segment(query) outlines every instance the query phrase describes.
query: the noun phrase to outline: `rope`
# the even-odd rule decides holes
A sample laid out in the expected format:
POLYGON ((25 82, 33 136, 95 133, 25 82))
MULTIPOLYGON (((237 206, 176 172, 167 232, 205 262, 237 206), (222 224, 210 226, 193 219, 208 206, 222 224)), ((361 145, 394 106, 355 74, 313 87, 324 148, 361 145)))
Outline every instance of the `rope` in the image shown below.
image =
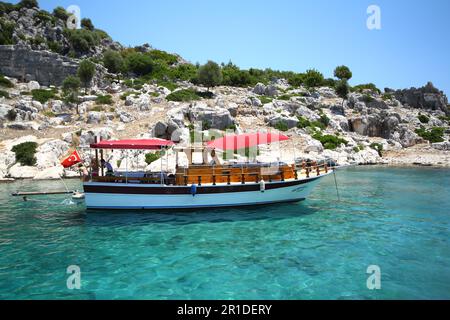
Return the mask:
POLYGON ((336 174, 336 169, 335 167, 333 171, 334 175, 334 178, 336 190, 337 195, 339 203, 341 201, 340 198, 340 194, 339 192, 337 179, 336 174))

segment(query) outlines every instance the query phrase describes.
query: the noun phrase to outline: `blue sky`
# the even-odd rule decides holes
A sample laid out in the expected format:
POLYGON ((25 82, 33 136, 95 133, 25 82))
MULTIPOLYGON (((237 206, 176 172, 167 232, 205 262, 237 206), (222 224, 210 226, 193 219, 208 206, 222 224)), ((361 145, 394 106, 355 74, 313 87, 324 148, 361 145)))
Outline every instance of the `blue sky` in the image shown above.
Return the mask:
POLYGON ((233 61, 242 68, 258 67, 302 72, 310 68, 318 69, 330 78, 335 67, 344 64, 352 69, 354 77, 351 81, 353 85, 362 83, 373 82, 382 89, 386 87, 401 88, 423 85, 430 80, 439 88, 450 94, 450 0, 371 0, 279 0, 275 1, 255 0, 170 0, 129 0, 125 1, 89 0, 39 0, 41 7, 49 11, 58 5, 66 7, 74 3, 81 8, 82 17, 90 17, 98 29, 103 29, 122 44, 131 46, 148 43, 156 48, 178 53, 190 61, 204 63, 209 59, 219 62, 233 61), (368 5, 377 4, 381 9, 381 30, 369 30, 366 26, 368 5))

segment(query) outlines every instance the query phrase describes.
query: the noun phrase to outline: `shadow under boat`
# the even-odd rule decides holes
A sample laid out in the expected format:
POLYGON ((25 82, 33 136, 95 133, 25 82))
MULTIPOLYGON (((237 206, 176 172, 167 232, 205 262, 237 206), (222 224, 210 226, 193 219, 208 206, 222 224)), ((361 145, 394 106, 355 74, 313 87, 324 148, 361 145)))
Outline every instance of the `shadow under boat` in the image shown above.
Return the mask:
POLYGON ((98 210, 87 210, 87 214, 85 220, 89 225, 100 226, 118 226, 143 225, 151 223, 155 223, 179 225, 183 225, 205 223, 221 223, 247 221, 270 220, 277 220, 288 219, 300 216, 306 216, 315 214, 318 210, 304 204, 304 201, 292 204, 274 204, 251 207, 236 207, 205 209, 162 210, 124 210, 120 211, 98 210))

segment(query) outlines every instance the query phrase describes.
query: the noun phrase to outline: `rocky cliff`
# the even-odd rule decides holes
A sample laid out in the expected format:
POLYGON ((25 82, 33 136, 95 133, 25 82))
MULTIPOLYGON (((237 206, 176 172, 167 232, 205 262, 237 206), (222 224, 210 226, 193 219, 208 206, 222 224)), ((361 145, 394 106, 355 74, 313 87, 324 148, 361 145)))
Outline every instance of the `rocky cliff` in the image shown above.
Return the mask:
POLYGON ((36 81, 45 86, 55 85, 59 87, 67 76, 77 74, 78 62, 72 59, 47 51, 43 51, 31 50, 29 47, 20 45, 8 45, 6 46, 0 46, 0 74, 19 79, 25 82, 36 81))

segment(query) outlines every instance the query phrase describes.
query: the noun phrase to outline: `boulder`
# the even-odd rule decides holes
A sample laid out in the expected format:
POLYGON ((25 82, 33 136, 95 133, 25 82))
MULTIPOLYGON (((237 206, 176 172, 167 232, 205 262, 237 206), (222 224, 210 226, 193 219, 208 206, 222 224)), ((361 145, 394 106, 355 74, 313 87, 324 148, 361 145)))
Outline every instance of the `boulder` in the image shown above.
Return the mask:
POLYGON ((258 83, 255 87, 253 91, 255 94, 260 95, 265 95, 266 91, 266 86, 264 84, 260 83, 258 83))
POLYGON ((275 85, 270 85, 266 87, 265 94, 267 96, 274 97, 278 95, 279 94, 278 89, 275 85))
POLYGON ((8 117, 8 115, 9 111, 13 109, 12 107, 4 104, 0 104, 0 121, 4 121, 9 120, 8 117))
POLYGON ((238 104, 234 103, 229 103, 226 107, 226 108, 230 113, 232 117, 236 117, 238 113, 238 104))
POLYGON ((246 104, 250 106, 259 107, 263 106, 262 105, 262 104, 261 100, 255 97, 248 97, 250 98, 246 99, 246 104))
POLYGON ((151 97, 147 94, 142 94, 138 99, 136 103, 140 111, 146 111, 150 110, 151 106, 150 101, 151 103, 151 97))
POLYGON ((270 126, 275 127, 281 122, 283 122, 287 125, 288 129, 296 128, 299 122, 299 121, 297 117, 292 117, 282 114, 275 114, 266 119, 270 126))
POLYGON ((36 161, 37 159, 36 165, 40 170, 45 169, 51 167, 57 166, 60 164, 60 160, 68 153, 70 147, 68 143, 64 141, 60 140, 52 140, 43 144, 37 149, 36 156, 36 161))
POLYGON ((97 137, 102 140, 110 140, 113 136, 113 130, 110 128, 105 127, 101 128, 97 128, 86 131, 82 131, 81 135, 80 136, 80 146, 85 147, 89 146, 91 144, 95 143, 95 137, 97 137))
POLYGON ((160 121, 155 125, 155 126, 153 129, 153 135, 158 138, 163 138, 167 137, 167 134, 168 128, 167 124, 160 121))
POLYGON ((13 122, 7 124, 6 127, 15 130, 24 131, 29 130, 33 130, 38 131, 40 127, 40 126, 38 123, 34 122, 13 122))
POLYGON ((215 129, 224 130, 234 124, 234 121, 230 113, 227 109, 218 107, 209 107, 206 103, 202 102, 197 102, 192 105, 189 111, 188 117, 192 123, 197 122, 208 123, 209 127, 215 129))
POLYGON ((450 151, 450 142, 442 142, 440 143, 433 143, 432 146, 434 149, 444 151, 450 151))
POLYGON ((92 112, 88 112, 87 117, 87 123, 90 124, 98 124, 105 120, 105 114, 102 112, 90 111, 92 112))
POLYGON ((64 102, 59 100, 53 100, 47 104, 47 108, 51 109, 52 112, 57 114, 60 113, 61 113, 67 110, 66 106, 64 102))
POLYGON ((119 113, 118 111, 119 119, 122 123, 129 123, 133 121, 134 121, 134 117, 129 113, 124 111, 120 111, 119 113))
POLYGON ((29 83, 28 81, 27 87, 28 91, 37 90, 41 88, 40 84, 36 81, 30 81, 29 83))
POLYGON ((170 126, 175 130, 178 128, 180 128, 184 127, 185 122, 185 118, 187 115, 188 111, 188 107, 187 105, 183 105, 183 106, 174 107, 170 109, 167 113, 167 118, 169 119, 168 124, 170 126))
POLYGON ((317 89, 316 89, 320 96, 325 98, 332 99, 338 98, 334 89, 327 87, 321 87, 317 89))
POLYGON ((171 141, 175 142, 176 143, 190 143, 190 132, 188 128, 182 128, 175 130, 171 135, 171 141))

